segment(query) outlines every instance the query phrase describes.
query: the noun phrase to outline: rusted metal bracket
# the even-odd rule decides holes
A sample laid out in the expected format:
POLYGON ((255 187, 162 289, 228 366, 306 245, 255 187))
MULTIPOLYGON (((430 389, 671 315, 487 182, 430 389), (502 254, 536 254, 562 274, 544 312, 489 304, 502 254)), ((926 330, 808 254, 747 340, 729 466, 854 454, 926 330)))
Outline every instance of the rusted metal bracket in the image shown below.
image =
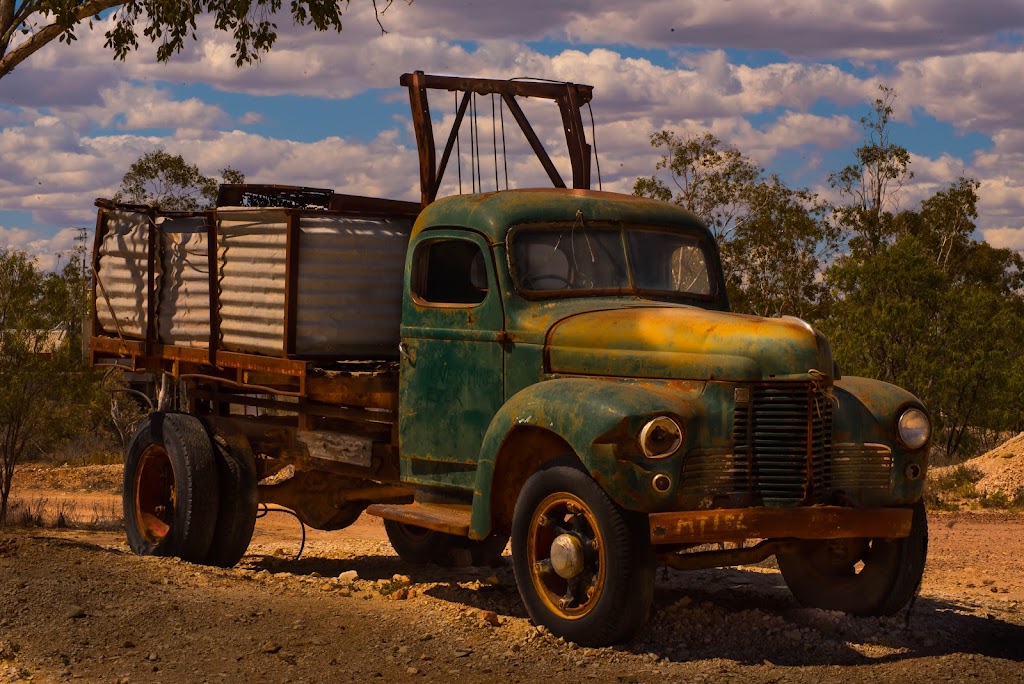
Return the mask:
POLYGON ((860 509, 832 506, 811 506, 807 507, 720 509, 654 513, 649 515, 650 539, 653 544, 697 544, 758 539, 796 538, 801 539, 835 539, 860 537, 897 538, 909 536, 913 511, 908 508, 888 508, 860 509))
POLYGON ((487 79, 428 75, 421 71, 401 75, 400 83, 409 89, 410 102, 419 155, 422 205, 426 206, 435 200, 467 110, 473 95, 499 95, 519 125, 532 149, 555 187, 566 188, 565 184, 532 126, 516 100, 517 97, 530 97, 553 100, 558 104, 572 168, 572 184, 575 189, 590 189, 591 146, 586 139, 580 109, 592 100, 593 86, 564 82, 487 79), (428 90, 444 90, 463 94, 456 111, 455 119, 439 164, 427 94, 428 90))
POLYGON ((659 564, 683 571, 742 565, 750 565, 764 560, 781 552, 787 552, 797 548, 798 542, 791 540, 764 540, 752 546, 708 551, 658 554, 657 559, 659 564))
POLYGON ((456 504, 430 503, 415 502, 410 504, 374 504, 368 507, 366 512, 371 515, 394 521, 399 522, 458 536, 467 536, 469 532, 471 513, 471 506, 456 504))

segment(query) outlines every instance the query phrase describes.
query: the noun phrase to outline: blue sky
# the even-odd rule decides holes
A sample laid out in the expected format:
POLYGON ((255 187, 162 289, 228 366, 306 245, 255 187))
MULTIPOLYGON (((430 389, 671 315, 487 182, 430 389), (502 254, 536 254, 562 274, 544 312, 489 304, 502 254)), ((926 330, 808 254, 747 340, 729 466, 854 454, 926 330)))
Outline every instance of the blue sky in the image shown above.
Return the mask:
MULTIPOLYGON (((648 0, 642 4, 607 0, 522 0, 516 3, 487 3, 464 0, 397 0, 383 18, 389 33, 381 36, 368 0, 352 0, 342 35, 292 27, 284 17, 277 49, 255 67, 234 68, 230 38, 201 24, 198 41, 168 65, 156 64, 148 44, 122 64, 103 48, 102 31, 81 31, 75 45, 52 44, 0 81, 0 247, 24 248, 52 267, 55 253, 72 248, 73 227, 93 225, 93 198, 112 195, 131 162, 157 146, 186 157, 211 175, 226 165, 244 171, 250 181, 328 187, 357 194, 416 199, 417 161, 400 74, 410 70, 498 78, 532 76, 594 84, 593 107, 605 189, 628 191, 637 176, 651 173, 657 156, 647 143, 651 133, 665 128, 686 135, 710 130, 788 181, 828 195, 827 175, 847 164, 862 135, 858 122, 884 82, 898 92, 893 140, 911 150, 915 179, 902 189, 901 206, 911 206, 965 174, 982 181, 978 234, 998 246, 1024 250, 1024 99, 1017 94, 1024 67, 1024 3, 1018 0, 959 3, 948 0, 866 0, 856 3, 815 0, 648 0)), ((520 186, 544 183, 541 167, 511 152, 512 175, 520 186)), ((431 102, 438 116, 451 117, 453 105, 447 99, 431 102)), ((551 127, 547 135, 554 150, 559 131, 551 127)))

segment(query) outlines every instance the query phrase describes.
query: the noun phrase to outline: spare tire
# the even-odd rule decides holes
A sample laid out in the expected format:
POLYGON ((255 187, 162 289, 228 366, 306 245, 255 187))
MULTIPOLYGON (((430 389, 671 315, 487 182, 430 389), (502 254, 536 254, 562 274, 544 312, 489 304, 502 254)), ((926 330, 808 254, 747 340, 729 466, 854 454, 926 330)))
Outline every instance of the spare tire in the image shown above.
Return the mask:
POLYGON ((198 563, 205 563, 214 535, 219 505, 218 468, 212 443, 202 423, 196 418, 187 414, 155 412, 144 419, 129 445, 125 459, 123 504, 125 524, 129 546, 138 555, 171 556, 198 563))

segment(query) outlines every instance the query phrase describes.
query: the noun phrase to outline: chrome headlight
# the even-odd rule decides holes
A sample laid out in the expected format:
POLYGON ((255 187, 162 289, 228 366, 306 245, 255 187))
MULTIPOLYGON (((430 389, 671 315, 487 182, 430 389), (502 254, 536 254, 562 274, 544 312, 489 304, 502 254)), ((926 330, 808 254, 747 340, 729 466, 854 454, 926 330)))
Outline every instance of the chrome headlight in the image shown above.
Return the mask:
POLYGON ((652 459, 664 458, 672 455, 682 446, 684 431, 678 422, 667 416, 658 416, 649 421, 642 429, 639 436, 640 445, 645 456, 652 459))
POLYGON ((929 419, 924 412, 916 408, 909 408, 903 412, 898 421, 898 436, 901 443, 909 449, 919 449, 927 443, 930 437, 931 427, 929 419))

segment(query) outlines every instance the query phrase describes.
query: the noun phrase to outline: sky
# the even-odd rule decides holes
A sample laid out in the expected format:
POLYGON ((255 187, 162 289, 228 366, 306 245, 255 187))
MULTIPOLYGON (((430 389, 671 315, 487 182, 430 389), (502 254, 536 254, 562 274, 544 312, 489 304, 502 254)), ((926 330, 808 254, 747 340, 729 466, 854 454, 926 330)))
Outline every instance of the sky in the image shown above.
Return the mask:
MULTIPOLYGON (((211 21, 200 22, 198 40, 167 64, 157 63, 149 43, 120 63, 103 47, 105 20, 69 46, 53 42, 0 81, 0 248, 25 249, 50 269, 73 247, 78 228, 94 228, 94 198, 113 196, 132 161, 157 148, 182 156, 212 176, 227 165, 245 173, 248 181, 327 188, 353 194, 415 200, 419 197, 417 156, 401 74, 409 71, 495 78, 534 77, 594 85, 593 127, 604 190, 629 192, 637 177, 652 174, 659 155, 650 145, 650 134, 664 129, 688 136, 710 131, 789 183, 834 198, 827 176, 849 163, 864 134, 859 122, 884 84, 897 92, 892 141, 909 149, 914 177, 902 190, 899 206, 909 208, 965 175, 981 181, 977 238, 1024 252, 1024 102, 1019 85, 1024 69, 1024 0, 862 0, 856 3, 820 0, 519 0, 513 3, 460 0, 396 0, 381 18, 388 33, 382 35, 369 0, 351 0, 342 33, 318 33, 280 18, 277 47, 254 66, 235 68, 231 36, 212 30, 211 21)), ((506 144, 501 146, 500 109, 497 133, 501 186, 507 157, 512 188, 545 185, 545 176, 506 114, 506 144)), ((570 176, 555 108, 532 100, 527 107, 564 178, 570 176)), ((483 190, 495 188, 490 102, 479 101, 483 190)), ((432 114, 451 125, 454 95, 431 95, 432 114)), ((464 190, 469 191, 469 138, 460 140, 464 190)), ((443 193, 458 191, 455 160, 443 193)), ((590 111, 583 112, 590 136, 590 111)))

